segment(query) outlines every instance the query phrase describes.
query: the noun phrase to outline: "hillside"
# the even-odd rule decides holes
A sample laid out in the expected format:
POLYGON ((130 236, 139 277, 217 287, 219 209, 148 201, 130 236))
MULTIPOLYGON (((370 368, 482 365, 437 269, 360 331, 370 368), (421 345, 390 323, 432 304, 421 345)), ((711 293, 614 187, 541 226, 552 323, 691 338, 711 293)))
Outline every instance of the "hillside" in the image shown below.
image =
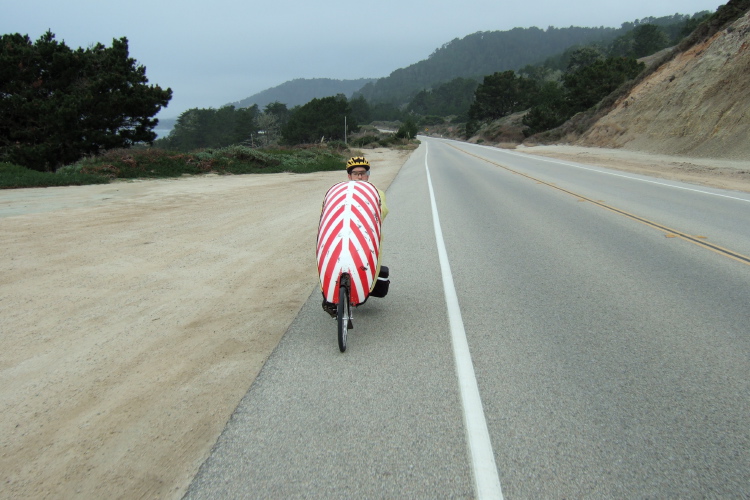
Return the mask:
POLYGON ((428 58, 395 70, 387 77, 352 80, 314 79, 295 79, 231 104, 237 107, 246 107, 255 104, 262 108, 267 104, 276 101, 284 103, 291 107, 304 104, 313 98, 318 98, 341 94, 351 97, 363 96, 371 105, 384 103, 400 106, 406 104, 420 92, 460 78, 480 81, 487 75, 506 70, 519 70, 525 67, 548 61, 557 69, 564 69, 564 52, 574 46, 596 44, 605 45, 640 25, 653 24, 662 26, 669 32, 680 29, 685 16, 676 14, 659 18, 648 18, 622 23, 621 28, 605 27, 581 27, 573 26, 562 28, 517 27, 509 30, 476 32, 461 38, 456 38, 436 49, 428 58), (563 64, 563 68, 557 68, 555 64, 563 64))
POLYGON ((301 78, 289 81, 231 104, 237 108, 247 107, 257 104, 261 109, 269 103, 278 102, 286 104, 288 108, 305 104, 314 98, 321 98, 344 94, 348 99, 355 92, 375 79, 365 78, 353 80, 340 80, 325 78, 305 79, 301 78))
POLYGON ((609 113, 599 119, 576 141, 575 145, 615 148, 666 154, 733 160, 747 160, 750 156, 750 112, 748 106, 750 96, 750 11, 746 13, 731 25, 676 56, 638 84, 626 95, 620 98, 609 113))
POLYGON ((486 75, 501 71, 519 69, 527 65, 539 63, 547 58, 560 53, 571 46, 613 39, 623 31, 619 29, 602 27, 596 28, 571 27, 565 28, 550 27, 545 30, 533 27, 501 31, 479 32, 452 41, 435 50, 427 59, 393 71, 390 75, 363 86, 356 94, 364 96, 371 103, 385 102, 398 105, 406 103, 419 91, 459 77, 481 79, 486 75))

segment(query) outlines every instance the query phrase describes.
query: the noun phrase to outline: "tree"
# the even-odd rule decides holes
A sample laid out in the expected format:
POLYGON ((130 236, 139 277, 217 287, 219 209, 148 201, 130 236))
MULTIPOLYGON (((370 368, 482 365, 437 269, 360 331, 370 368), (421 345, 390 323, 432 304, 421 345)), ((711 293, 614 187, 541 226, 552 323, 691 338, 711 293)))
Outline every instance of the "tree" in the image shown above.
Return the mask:
POLYGON ((208 130, 210 127, 214 110, 197 108, 192 108, 181 113, 168 137, 158 142, 158 145, 182 151, 188 151, 193 149, 204 148, 209 145, 208 130))
POLYGON ((528 108, 535 90, 536 84, 530 79, 517 76, 514 71, 506 71, 492 74, 484 77, 483 83, 478 86, 475 93, 475 99, 469 110, 469 116, 471 120, 478 121, 494 120, 528 108))
POLYGON ((258 116, 256 121, 258 128, 258 132, 260 136, 259 145, 267 146, 278 138, 280 127, 278 120, 274 115, 264 112, 258 116))
POLYGON ((655 53, 669 46, 670 40, 666 33, 660 27, 653 24, 646 24, 633 29, 633 41, 632 56, 636 58, 644 57, 655 53))
MULTIPOLYGON (((632 58, 611 57, 605 60, 587 56, 583 51, 571 58, 572 63, 568 66, 578 69, 564 75, 562 85, 554 81, 549 81, 538 84, 536 91, 531 98, 533 104, 523 119, 523 123, 528 127, 523 134, 527 136, 557 127, 576 114, 595 105, 626 81, 632 79, 640 73, 645 65, 632 58)), ((594 52, 588 52, 588 56, 595 56, 594 52)))
POLYGON ((206 148, 219 148, 237 144, 254 144, 254 138, 258 132, 258 109, 257 104, 247 108, 236 109, 231 105, 216 109, 193 108, 181 113, 168 137, 155 142, 159 147, 187 151, 206 148))
POLYGON ((433 100, 431 94, 432 93, 425 89, 417 93, 411 100, 407 107, 407 111, 423 115, 429 114, 431 108, 433 104, 433 100))
POLYGON ((423 90, 416 94, 407 107, 407 111, 423 115, 447 116, 452 115, 463 115, 467 113, 474 99, 474 95, 479 83, 473 79, 461 78, 460 77, 440 85, 431 90, 423 90))
POLYGON ((710 13, 706 11, 702 13, 698 13, 691 17, 685 20, 683 25, 682 25, 678 34, 678 38, 682 38, 687 36, 691 34, 701 23, 705 21, 711 17, 710 13))
POLYGON ((238 109, 235 109, 232 119, 233 129, 231 137, 231 144, 241 144, 254 145, 253 137, 258 133, 258 124, 257 120, 259 116, 259 112, 257 104, 252 106, 238 109))
POLYGON ((263 113, 257 116, 256 123, 258 129, 258 133, 262 134, 259 143, 266 146, 277 141, 280 137, 282 128, 287 122, 291 113, 286 104, 275 101, 266 105, 263 113))
POLYGON ((371 117, 373 121, 398 121, 402 119, 405 113, 396 106, 388 103, 376 103, 370 105, 371 117))
POLYGON ((0 160, 42 171, 54 170, 67 163, 71 163, 86 155, 117 147, 128 147, 139 142, 152 143, 157 136, 153 129, 159 122, 154 117, 171 99, 172 91, 155 85, 147 85, 146 69, 129 56, 128 39, 113 40, 111 48, 98 44, 87 49, 74 50, 55 40, 55 35, 49 31, 33 43, 27 35, 13 34, 0 36, 0 160))
POLYGON ((539 85, 549 81, 559 81, 562 71, 543 64, 539 65, 528 65, 520 69, 517 73, 521 76, 531 79, 539 85))
POLYGON ((566 95, 567 104, 572 114, 585 110, 596 104, 602 99, 626 81, 635 77, 642 71, 645 65, 632 58, 611 57, 605 60, 600 60, 573 73, 564 75, 563 79, 566 95))
POLYGON ((595 46, 584 46, 571 50, 567 66, 566 73, 572 73, 589 66, 593 64, 597 61, 603 59, 603 53, 595 46))
POLYGON ((264 109, 264 113, 274 116, 280 126, 285 124, 288 120, 291 113, 286 104, 276 101, 267 104, 264 109))
POLYGON ((671 42, 670 38, 667 34, 661 27, 654 24, 641 24, 625 34, 617 38, 612 44, 610 51, 610 55, 617 56, 639 58, 650 55, 664 48, 668 47, 671 42))
POLYGON ((360 128, 354 119, 344 119, 352 116, 352 111, 345 96, 339 95, 334 97, 315 98, 303 106, 294 109, 288 121, 281 131, 283 141, 288 144, 297 144, 318 142, 323 139, 334 140, 344 140, 344 124, 346 120, 347 133, 355 132, 360 128))
POLYGON ((535 99, 535 103, 524 117, 522 121, 528 128, 523 131, 524 135, 529 136, 539 132, 557 127, 566 121, 571 115, 568 108, 563 87, 556 82, 551 81, 541 84, 535 99))
POLYGON ((372 122, 372 114, 370 106, 364 97, 361 95, 350 100, 349 104, 351 108, 352 116, 348 118, 360 124, 366 124, 372 122))
POLYGON ((416 137, 418 131, 418 127, 412 118, 408 118, 399 128, 395 135, 397 138, 401 138, 412 139, 416 137))

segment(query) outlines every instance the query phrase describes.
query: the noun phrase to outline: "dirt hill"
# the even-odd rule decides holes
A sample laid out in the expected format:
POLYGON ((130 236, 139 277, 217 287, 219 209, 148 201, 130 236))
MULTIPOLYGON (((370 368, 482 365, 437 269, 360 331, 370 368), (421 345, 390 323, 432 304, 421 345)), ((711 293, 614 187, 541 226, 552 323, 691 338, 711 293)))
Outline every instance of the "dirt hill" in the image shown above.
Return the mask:
POLYGON ((619 99, 612 110, 598 121, 576 141, 575 145, 614 148, 675 155, 733 160, 747 160, 750 156, 750 44, 750 11, 725 29, 678 55, 642 81, 627 95, 619 99))

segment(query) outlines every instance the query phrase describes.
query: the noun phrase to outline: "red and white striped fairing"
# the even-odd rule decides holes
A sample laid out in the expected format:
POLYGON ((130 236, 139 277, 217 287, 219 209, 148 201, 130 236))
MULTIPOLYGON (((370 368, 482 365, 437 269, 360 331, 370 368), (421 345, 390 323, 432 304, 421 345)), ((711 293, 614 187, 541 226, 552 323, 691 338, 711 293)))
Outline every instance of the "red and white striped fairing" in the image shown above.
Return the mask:
POLYGON ((366 300, 375 280, 380 247, 381 217, 380 197, 377 188, 365 181, 349 181, 339 183, 331 187, 325 197, 319 226, 317 242, 317 263, 322 291, 327 301, 337 304, 339 292, 337 282, 342 273, 348 273, 351 277, 351 303, 357 306, 366 300))

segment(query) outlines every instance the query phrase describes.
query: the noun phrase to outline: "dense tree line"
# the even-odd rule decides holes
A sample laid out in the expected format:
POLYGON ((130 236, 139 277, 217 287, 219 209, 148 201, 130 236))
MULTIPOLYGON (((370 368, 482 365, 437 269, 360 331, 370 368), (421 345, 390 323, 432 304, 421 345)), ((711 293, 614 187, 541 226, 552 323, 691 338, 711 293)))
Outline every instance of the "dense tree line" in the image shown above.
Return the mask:
POLYGON ((534 80, 522 77, 518 77, 514 71, 500 72, 485 76, 483 83, 479 85, 475 93, 475 100, 470 107, 469 116, 472 120, 481 121, 489 121, 498 119, 517 111, 526 109, 533 103, 533 95, 536 89, 534 80))
POLYGON ((569 71, 564 74, 560 82, 537 80, 508 71, 487 76, 477 89, 474 102, 469 109, 469 121, 466 126, 466 132, 469 137, 478 129, 481 123, 498 119, 519 111, 530 110, 522 122, 529 127, 526 134, 531 134, 559 126, 575 114, 591 107, 628 80, 638 75, 646 66, 632 58, 614 57, 589 59, 590 54, 584 47, 581 57, 572 57, 569 71))
POLYGON ((158 122, 154 117, 171 99, 172 91, 148 84, 146 69, 130 57, 127 38, 113 40, 111 48, 98 43, 86 49, 71 49, 63 42, 55 41, 55 35, 49 31, 34 42, 27 35, 11 34, 0 36, 0 162, 8 162, 41 171, 53 171, 84 156, 112 148, 127 147, 140 142, 151 142, 157 137, 153 130, 158 122))
POLYGON ((416 94, 406 107, 407 111, 421 116, 441 116, 445 117, 453 115, 461 116, 465 115, 474 99, 474 94, 479 82, 473 79, 459 77, 440 85, 433 89, 425 89, 416 94))
POLYGON ((256 105, 245 108, 236 108, 230 105, 217 109, 192 108, 182 113, 178 118, 173 129, 167 137, 157 140, 154 144, 158 148, 185 151, 209 148, 220 148, 231 145, 239 144, 251 147, 263 147, 279 141, 282 129, 288 122, 292 113, 284 103, 274 102, 265 106, 261 113, 256 105))
POLYGON ((586 48, 591 56, 592 52, 600 56, 642 57, 656 52, 666 47, 676 45, 682 39, 687 36, 702 22, 711 16, 708 11, 701 11, 691 16, 679 14, 657 18, 649 17, 632 22, 623 23, 618 35, 607 41, 600 41, 584 44, 574 44, 536 64, 523 66, 519 73, 527 73, 535 71, 545 71, 558 77, 570 67, 571 63, 570 59, 573 54, 579 54, 582 48, 586 48))
POLYGON ((357 131, 360 123, 371 121, 371 109, 363 97, 350 101, 343 95, 321 98, 315 98, 303 105, 288 109, 285 103, 275 102, 268 104, 261 113, 256 105, 246 108, 227 106, 217 109, 190 109, 180 115, 168 137, 156 141, 155 145, 161 148, 185 151, 206 148, 219 148, 234 144, 241 144, 253 147, 266 146, 276 143, 291 145, 345 139, 345 134, 351 134, 357 131))
POLYGON ((157 147, 182 151, 205 148, 218 148, 236 144, 243 144, 252 145, 253 139, 257 139, 259 113, 257 106, 236 109, 232 106, 226 106, 219 109, 210 109, 193 108, 182 113, 177 120, 174 127, 169 136, 156 142, 157 147))
POLYGON ((459 77, 479 80, 484 75, 507 70, 516 70, 528 64, 536 64, 570 46, 610 40, 619 34, 620 30, 613 28, 582 28, 578 27, 560 28, 550 27, 546 30, 531 28, 517 28, 507 31, 478 32, 460 39, 455 39, 434 51, 427 59, 393 72, 387 77, 368 84, 355 94, 364 96, 370 103, 388 103, 399 106, 408 102, 423 89, 431 88, 459 77))
POLYGON ((289 120, 281 131, 282 141, 287 144, 312 143, 327 140, 337 140, 344 141, 346 136, 359 128, 348 101, 344 95, 320 98, 316 98, 304 105, 293 109, 289 120))
POLYGON ((521 111, 529 110, 522 120, 527 127, 525 134, 529 135, 557 127, 576 114, 595 105, 625 82, 636 77, 646 66, 636 58, 648 56, 674 44, 692 31, 699 22, 707 18, 708 13, 702 12, 692 16, 675 15, 662 18, 646 18, 638 22, 624 25, 627 30, 607 44, 600 43, 571 47, 538 65, 527 65, 517 72, 511 71, 499 72, 486 76, 475 93, 475 99, 469 110, 469 120, 466 126, 466 135, 472 135, 482 123, 521 111))

